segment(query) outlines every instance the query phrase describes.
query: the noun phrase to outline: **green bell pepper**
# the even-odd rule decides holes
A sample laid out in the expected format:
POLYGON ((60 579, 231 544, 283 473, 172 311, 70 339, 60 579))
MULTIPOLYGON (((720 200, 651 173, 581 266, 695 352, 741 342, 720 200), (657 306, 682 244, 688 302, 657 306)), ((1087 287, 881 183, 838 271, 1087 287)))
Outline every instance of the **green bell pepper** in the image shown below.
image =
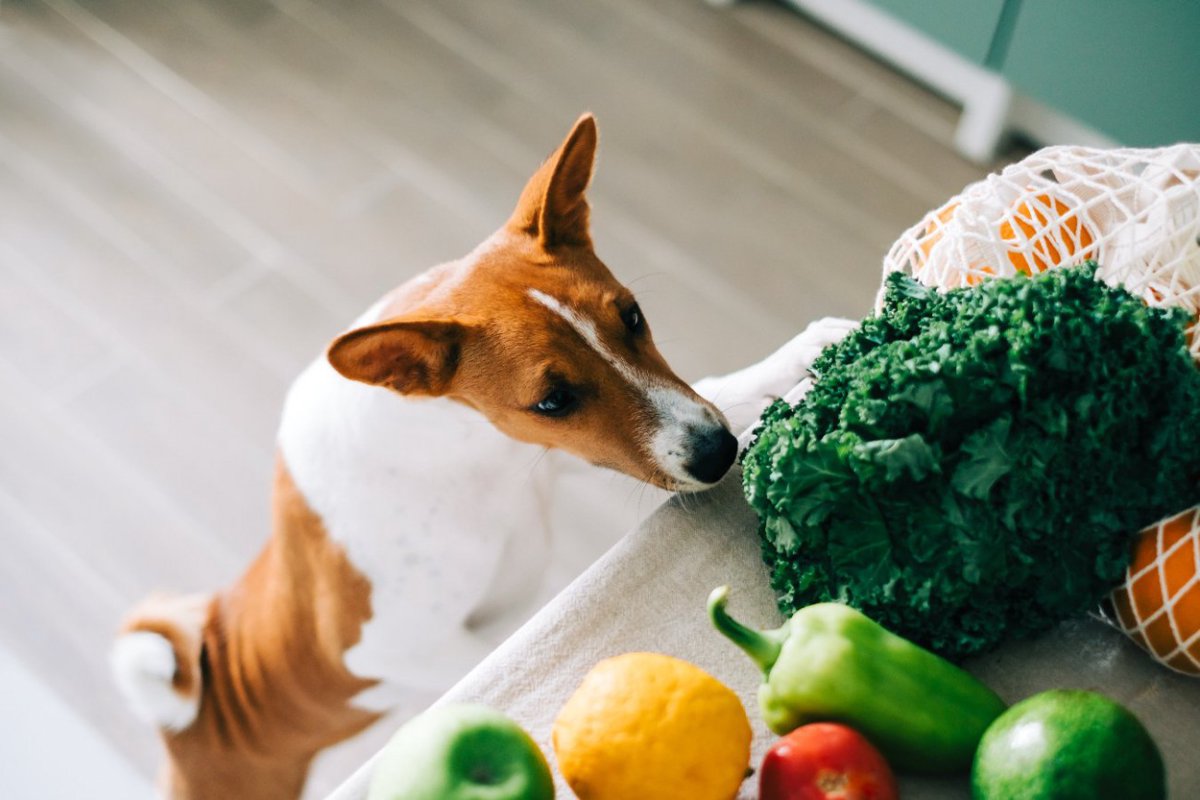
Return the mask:
POLYGON ((870 739, 897 769, 939 773, 969 770, 978 743, 989 724, 1007 708, 991 689, 951 663, 888 631, 857 610, 841 603, 820 603, 800 609, 780 628, 767 631, 751 630, 726 614, 728 586, 715 589, 708 600, 709 615, 716 628, 750 655, 766 673, 757 693, 761 712, 769 729, 781 735, 811 721, 839 721, 856 728, 870 739))

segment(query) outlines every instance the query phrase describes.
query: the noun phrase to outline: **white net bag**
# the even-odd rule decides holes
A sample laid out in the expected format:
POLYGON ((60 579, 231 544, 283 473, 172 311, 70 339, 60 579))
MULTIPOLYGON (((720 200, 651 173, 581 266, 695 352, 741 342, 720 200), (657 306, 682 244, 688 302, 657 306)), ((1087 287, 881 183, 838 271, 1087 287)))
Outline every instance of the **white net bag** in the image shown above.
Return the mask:
MULTIPOLYGON (((989 278, 1028 274, 1093 259, 1101 265, 1097 277, 1111 284, 1121 284, 1153 306, 1179 305, 1200 316, 1200 145, 1182 144, 1160 149, 1098 149, 1079 147, 1048 147, 968 187, 905 232, 890 249, 883 262, 884 274, 900 270, 926 285, 947 289, 975 284, 989 278)), ((1189 335, 1193 354, 1200 359, 1200 336, 1189 335)))
POLYGON ((1110 621, 1157 660, 1175 670, 1186 674, 1200 675, 1200 505, 1149 527, 1139 534, 1124 583, 1108 598, 1104 610, 1110 621))
MULTIPOLYGON (((974 285, 991 278, 1030 274, 1091 259, 1099 263, 1097 278, 1113 285, 1120 284, 1152 306, 1183 306, 1194 318, 1187 332, 1191 354, 1200 361, 1200 201, 1200 145, 1182 144, 1160 149, 1100 149, 1050 146, 968 187, 902 234, 884 258, 884 275, 900 270, 926 285, 944 289, 974 285)), ((1104 609, 1106 618, 1163 665, 1187 674, 1200 675, 1200 505, 1151 526, 1138 535, 1125 582, 1109 596, 1104 609)))

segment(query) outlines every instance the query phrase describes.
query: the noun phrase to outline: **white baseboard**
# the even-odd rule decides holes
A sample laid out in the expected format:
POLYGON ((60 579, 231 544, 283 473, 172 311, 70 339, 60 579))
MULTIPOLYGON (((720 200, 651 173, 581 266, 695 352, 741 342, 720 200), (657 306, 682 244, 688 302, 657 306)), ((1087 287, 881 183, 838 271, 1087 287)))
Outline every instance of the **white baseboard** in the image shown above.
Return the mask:
POLYGON ((1118 148, 1122 143, 1074 118, 1051 108, 1023 94, 1015 93, 1008 120, 1008 128, 1027 136, 1036 143, 1044 145, 1069 144, 1103 148, 1118 148))

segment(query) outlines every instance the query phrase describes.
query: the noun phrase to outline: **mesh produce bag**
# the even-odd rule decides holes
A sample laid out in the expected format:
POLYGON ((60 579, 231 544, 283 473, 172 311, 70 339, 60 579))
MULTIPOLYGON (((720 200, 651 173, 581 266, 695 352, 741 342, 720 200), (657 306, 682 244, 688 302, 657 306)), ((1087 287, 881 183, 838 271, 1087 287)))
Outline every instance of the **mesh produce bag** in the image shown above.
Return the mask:
MULTIPOLYGON (((883 263, 884 275, 900 270, 924 284, 943 289, 975 285, 990 278, 1030 274, 1091 259, 1100 263, 1097 278, 1113 285, 1120 284, 1152 306, 1180 306, 1195 318, 1188 330, 1189 350, 1200 361, 1200 258, 1200 144, 1181 144, 1157 149, 1046 148, 968 187, 905 232, 890 249, 883 263)), ((1161 663, 1186 674, 1200 675, 1200 510, 1198 506, 1140 532, 1125 582, 1112 593, 1105 605, 1105 617, 1161 663)))
POLYGON ((1157 660, 1176 670, 1187 674, 1200 675, 1200 505, 1148 528, 1140 533, 1124 584, 1114 591, 1106 604, 1105 611, 1114 624, 1157 660))
MULTIPOLYGON (((1053 267, 1093 259, 1102 265, 1097 277, 1113 285, 1121 284, 1151 305, 1179 305, 1200 316, 1200 145, 1183 144, 1161 149, 1096 149, 1080 147, 1048 147, 968 187, 903 233, 884 258, 884 274, 899 270, 930 286, 949 288, 972 285, 988 278, 1037 273, 1053 267)), ((1193 354, 1200 359, 1200 336, 1189 337, 1193 354)))

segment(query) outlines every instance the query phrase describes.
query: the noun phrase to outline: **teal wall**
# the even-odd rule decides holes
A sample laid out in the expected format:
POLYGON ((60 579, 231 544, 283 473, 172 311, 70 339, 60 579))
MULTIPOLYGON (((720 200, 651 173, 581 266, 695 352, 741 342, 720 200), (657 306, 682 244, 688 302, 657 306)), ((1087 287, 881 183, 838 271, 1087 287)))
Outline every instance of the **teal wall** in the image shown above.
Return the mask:
POLYGON ((1149 146, 1200 140, 1200 0, 869 0, 876 5, 974 62, 1001 72, 1019 92, 1079 120, 1125 145, 1149 146))
POLYGON ((1018 90, 1091 125, 1123 143, 1136 146, 1162 145, 1179 141, 1200 141, 1200 0, 1022 0, 1001 71, 1018 90))
POLYGON ((984 64, 1000 21, 1004 0, 891 0, 871 0, 872 4, 907 22, 975 63, 984 64))

